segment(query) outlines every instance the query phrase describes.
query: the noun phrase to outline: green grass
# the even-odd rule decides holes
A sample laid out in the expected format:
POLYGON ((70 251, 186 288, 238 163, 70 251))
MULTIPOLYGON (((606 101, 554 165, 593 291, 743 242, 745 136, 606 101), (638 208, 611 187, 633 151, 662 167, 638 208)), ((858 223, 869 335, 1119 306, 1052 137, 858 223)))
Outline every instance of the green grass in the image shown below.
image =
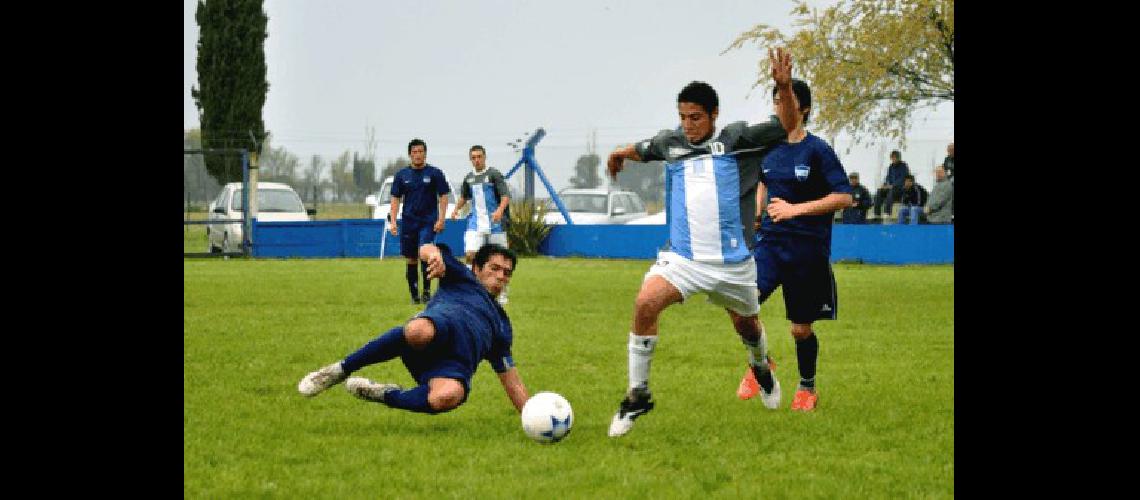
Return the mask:
MULTIPOLYGON (((787 410, 798 375, 794 347, 779 291, 760 310, 785 391, 783 408, 769 412, 757 400, 739 401, 734 393, 748 358, 725 313, 698 296, 664 312, 651 377, 657 407, 620 440, 606 437, 606 429, 628 382, 626 345, 634 296, 650 261, 523 258, 512 283, 509 309, 515 332, 514 356, 530 393, 548 389, 563 394, 573 405, 576 420, 570 436, 556 445, 538 445, 524 436, 517 415, 489 366, 480 365, 469 401, 453 412, 429 417, 355 400, 340 385, 310 400, 296 393, 296 384, 306 373, 341 358, 419 310, 408 303, 400 259, 184 260, 184 496, 188 498, 275 497, 306 498, 950 498, 954 496, 953 266, 835 265, 840 297, 839 320, 818 323, 820 408, 811 415, 787 410)), ((408 385, 412 380, 398 360, 358 371, 361 376, 408 385)))

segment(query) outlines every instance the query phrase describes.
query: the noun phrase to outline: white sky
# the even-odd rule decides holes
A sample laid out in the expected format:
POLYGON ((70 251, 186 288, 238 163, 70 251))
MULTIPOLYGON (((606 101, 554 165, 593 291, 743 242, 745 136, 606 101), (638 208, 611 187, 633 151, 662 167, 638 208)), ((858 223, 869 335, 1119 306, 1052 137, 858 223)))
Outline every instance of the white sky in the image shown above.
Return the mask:
MULTIPOLYGON (((365 152, 366 127, 376 128, 378 164, 406 154, 406 142, 417 136, 428 143, 428 160, 456 183, 468 170, 467 149, 478 142, 488 150, 488 164, 506 172, 519 158, 507 144, 542 126, 548 133, 536 150, 536 159, 556 189, 566 188, 578 155, 585 154, 590 131, 597 130, 597 152, 603 159, 614 147, 650 137, 661 129, 677 126, 675 96, 688 81, 705 80, 717 90, 720 100, 719 126, 738 120, 763 121, 772 111, 766 91, 750 89, 757 76, 757 61, 767 55, 754 45, 719 55, 737 35, 762 22, 789 32, 791 1, 765 0, 603 0, 545 1, 507 0, 454 1, 336 0, 265 0, 269 36, 265 42, 269 90, 262 116, 275 144, 296 154, 306 169, 313 154, 323 155, 327 163, 345 151, 365 152)), ((933 187, 932 166, 940 163, 953 136, 953 105, 948 103, 918 115, 902 155, 921 185, 933 187)), ((184 129, 199 127, 198 115, 189 91, 197 82, 195 0, 184 0, 184 129)), ((840 135, 837 150, 847 170, 860 172, 864 185, 873 186, 884 175, 891 144, 845 152, 846 137, 840 135)), ((536 195, 546 196, 536 178, 536 195)), ((514 187, 522 176, 517 174, 509 181, 514 187)), ((832 1, 820 0, 811 5, 831 5, 832 1)))

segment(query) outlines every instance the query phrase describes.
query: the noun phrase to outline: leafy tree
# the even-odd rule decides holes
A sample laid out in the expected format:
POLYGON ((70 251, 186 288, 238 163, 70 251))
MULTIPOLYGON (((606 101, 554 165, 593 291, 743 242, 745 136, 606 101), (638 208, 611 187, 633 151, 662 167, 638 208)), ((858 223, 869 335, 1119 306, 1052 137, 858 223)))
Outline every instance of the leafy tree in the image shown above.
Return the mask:
POLYGON ((598 167, 600 164, 600 157, 594 153, 589 153, 579 157, 576 163, 575 170, 576 175, 570 179, 570 183, 573 188, 597 188, 601 183, 601 179, 598 173, 598 167))
POLYGON ((408 158, 401 157, 392 159, 387 162, 379 177, 382 181, 390 176, 394 176, 396 172, 405 167, 410 165, 410 161, 408 158))
MULTIPOLYGON (((257 151, 256 145, 264 141, 266 136, 262 113, 268 89, 264 49, 268 18, 264 11, 261 0, 199 0, 195 16, 199 29, 199 38, 197 46, 197 64, 198 84, 190 90, 199 112, 203 148, 245 148, 251 151, 257 151)), ((221 184, 242 180, 240 157, 233 155, 209 155, 205 157, 207 171, 221 184)))
MULTIPOLYGON (((889 137, 904 144, 914 110, 954 100, 954 0, 842 0, 821 11, 797 0, 791 13, 799 30, 788 36, 762 23, 739 36, 725 51, 737 49, 749 41, 768 47, 786 46, 793 56, 793 75, 808 82, 813 92, 811 120, 829 136, 847 130, 858 144, 863 137, 889 137)), ((755 86, 770 88, 770 65, 766 54, 760 58, 759 78, 755 86)))
POLYGON ((353 161, 353 170, 352 174, 353 180, 356 190, 358 196, 365 196, 379 189, 375 174, 375 161, 358 155, 354 152, 353 161))
POLYGON ((303 198, 308 193, 310 203, 314 205, 322 198, 322 192, 327 183, 322 180, 325 163, 323 159, 318 155, 312 155, 310 166, 303 178, 299 183, 301 188, 300 193, 303 198))

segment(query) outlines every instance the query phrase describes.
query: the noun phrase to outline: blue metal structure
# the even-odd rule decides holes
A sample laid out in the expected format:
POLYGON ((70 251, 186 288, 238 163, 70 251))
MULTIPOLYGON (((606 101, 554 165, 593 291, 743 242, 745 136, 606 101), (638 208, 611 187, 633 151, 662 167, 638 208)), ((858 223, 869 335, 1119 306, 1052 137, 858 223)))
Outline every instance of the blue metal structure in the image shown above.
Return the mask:
POLYGON ((534 176, 536 172, 556 206, 568 224, 573 224, 568 211, 544 174, 534 156, 535 147, 545 136, 545 130, 540 126, 533 135, 527 140, 520 159, 504 176, 507 180, 521 167, 525 166, 524 188, 525 192, 524 199, 534 203, 534 176))

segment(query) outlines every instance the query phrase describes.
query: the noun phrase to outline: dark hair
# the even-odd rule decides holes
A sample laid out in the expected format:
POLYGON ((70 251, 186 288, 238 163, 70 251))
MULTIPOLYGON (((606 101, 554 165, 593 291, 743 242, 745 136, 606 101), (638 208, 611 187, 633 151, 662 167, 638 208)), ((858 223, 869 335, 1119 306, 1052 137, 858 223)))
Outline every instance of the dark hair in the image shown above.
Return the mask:
POLYGON ((717 93, 709 84, 699 81, 692 81, 682 89, 677 98, 678 103, 686 102, 698 104, 710 115, 716 110, 719 104, 717 93))
MULTIPOLYGON (((791 84, 793 92, 798 102, 800 111, 811 107, 812 103, 812 97, 810 88, 808 84, 801 80, 793 78, 791 84)), ((804 123, 807 123, 810 115, 810 108, 804 115, 804 123)), ((775 97, 778 93, 777 88, 773 87, 771 96, 775 97)))
POLYGON ((915 182, 915 178, 912 174, 908 174, 904 176, 904 180, 909 180, 913 182, 915 182))
POLYGON ((409 142, 407 148, 409 155, 413 147, 417 145, 423 146, 425 153, 427 149, 426 144, 422 139, 415 138, 409 142))
POLYGON ((512 272, 517 266, 517 256, 512 250, 500 245, 492 243, 488 243, 479 248, 474 257, 472 263, 473 267, 483 268, 486 263, 493 254, 501 255, 506 259, 511 261, 512 267, 512 272))
POLYGON ((898 150, 894 150, 890 152, 890 157, 894 158, 898 158, 901 159, 901 154, 898 150))
POLYGON ((479 145, 473 145, 469 150, 469 154, 474 151, 477 150, 481 151, 486 156, 486 152, 483 146, 479 145))

